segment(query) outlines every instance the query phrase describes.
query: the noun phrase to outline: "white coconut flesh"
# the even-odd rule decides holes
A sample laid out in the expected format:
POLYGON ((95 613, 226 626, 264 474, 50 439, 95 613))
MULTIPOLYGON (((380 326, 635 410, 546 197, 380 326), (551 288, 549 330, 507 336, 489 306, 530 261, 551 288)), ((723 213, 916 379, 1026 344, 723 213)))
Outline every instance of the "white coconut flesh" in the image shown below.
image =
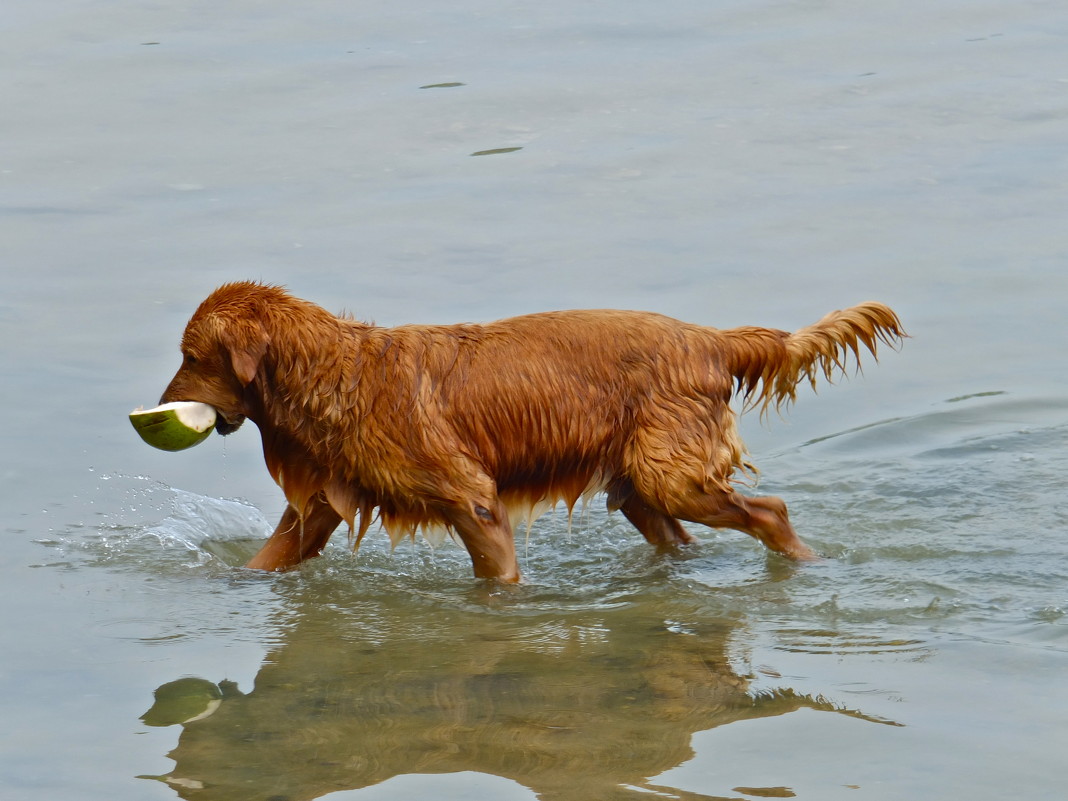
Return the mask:
POLYGON ((205 439, 211 432, 217 417, 215 409, 210 405, 197 402, 170 402, 148 410, 138 409, 130 413, 130 421, 144 441, 153 446, 165 450, 181 450, 197 444, 205 439))

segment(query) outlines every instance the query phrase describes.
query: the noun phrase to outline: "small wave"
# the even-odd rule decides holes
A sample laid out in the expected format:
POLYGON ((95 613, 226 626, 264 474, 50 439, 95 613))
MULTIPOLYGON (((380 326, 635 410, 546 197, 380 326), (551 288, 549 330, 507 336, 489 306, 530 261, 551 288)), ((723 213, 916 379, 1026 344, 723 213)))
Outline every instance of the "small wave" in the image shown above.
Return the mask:
POLYGON ((75 567, 80 563, 110 566, 143 566, 147 563, 188 562, 191 556, 194 564, 219 563, 232 565, 244 563, 255 546, 249 543, 261 541, 270 528, 262 512, 242 500, 213 498, 174 488, 144 477, 108 475, 100 478, 107 481, 108 498, 122 497, 120 502, 110 504, 118 510, 96 524, 84 522, 71 523, 38 540, 40 544, 59 552, 63 559, 38 566, 75 567))
POLYGON ((253 539, 262 539, 270 530, 270 525, 260 510, 244 501, 212 498, 173 488, 171 513, 163 520, 146 530, 145 535, 156 537, 163 545, 174 545, 194 550, 202 549, 206 543, 220 543, 253 539))
POLYGON ((973 449, 988 446, 988 440, 1035 427, 1063 426, 1068 406, 1068 400, 1061 398, 1037 398, 1015 397, 999 391, 950 399, 929 411, 913 416, 888 418, 808 440, 799 447, 838 456, 886 457, 893 455, 923 456, 928 455, 957 455, 962 448, 973 449))
POLYGON ((910 638, 898 638, 888 637, 885 632, 872 633, 845 630, 795 629, 780 629, 776 632, 778 641, 776 648, 783 651, 800 653, 832 655, 864 654, 877 655, 890 653, 897 654, 925 654, 929 648, 924 641, 910 638))

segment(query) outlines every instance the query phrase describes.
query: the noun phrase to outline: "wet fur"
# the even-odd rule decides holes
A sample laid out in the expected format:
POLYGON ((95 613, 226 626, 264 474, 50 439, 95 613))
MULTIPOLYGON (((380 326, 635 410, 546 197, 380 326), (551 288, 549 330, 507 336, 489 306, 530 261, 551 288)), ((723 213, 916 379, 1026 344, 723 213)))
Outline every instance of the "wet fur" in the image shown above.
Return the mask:
POLYGON ((249 567, 283 570, 319 553, 342 520, 360 541, 376 511, 394 542, 421 529, 430 536, 446 531, 458 536, 470 552, 476 575, 518 581, 512 526, 563 500, 570 510, 578 500, 606 490, 610 508, 620 509, 651 543, 668 547, 693 540, 679 519, 745 531, 780 553, 803 560, 814 555, 795 535, 780 499, 743 497, 734 490, 736 472, 749 470, 730 400, 736 394, 763 411, 794 400, 798 383, 842 372, 847 353, 875 352, 878 341, 896 345, 904 335, 897 317, 886 305, 867 303, 831 314, 794 334, 765 328, 712 329, 649 313, 611 310, 550 312, 477 325, 379 327, 332 314, 277 287, 242 281, 220 287, 200 304, 182 338, 183 363, 160 401, 190 400, 211 404, 219 413, 218 431, 230 434, 248 417, 259 426, 267 467, 289 502, 278 528, 249 567))

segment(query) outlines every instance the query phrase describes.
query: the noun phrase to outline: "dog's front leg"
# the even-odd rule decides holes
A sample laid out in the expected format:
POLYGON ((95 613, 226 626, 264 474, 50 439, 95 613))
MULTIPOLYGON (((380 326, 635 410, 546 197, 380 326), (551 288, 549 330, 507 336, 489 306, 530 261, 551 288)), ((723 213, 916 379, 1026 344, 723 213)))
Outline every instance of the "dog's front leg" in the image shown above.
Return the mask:
POLYGON ((318 556, 326 545, 331 535, 341 522, 341 517, 326 501, 321 495, 316 495, 307 503, 302 520, 300 515, 292 506, 288 506, 274 532, 261 549, 244 567, 269 571, 284 571, 311 557, 318 556))
POLYGON ((515 583, 521 579, 517 560, 513 535, 506 508, 495 496, 492 501, 476 500, 456 503, 445 510, 445 515, 462 540, 470 556, 476 577, 494 579, 502 582, 515 583))

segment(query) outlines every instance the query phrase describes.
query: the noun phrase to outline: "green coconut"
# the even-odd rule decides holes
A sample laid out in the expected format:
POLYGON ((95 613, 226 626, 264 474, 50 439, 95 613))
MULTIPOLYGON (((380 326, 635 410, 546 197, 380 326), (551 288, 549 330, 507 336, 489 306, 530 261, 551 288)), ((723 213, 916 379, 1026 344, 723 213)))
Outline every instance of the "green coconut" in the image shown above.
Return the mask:
POLYGON ((193 722, 210 716, 219 706, 223 699, 223 693, 219 686, 209 680, 192 677, 187 677, 164 684, 155 691, 153 705, 140 719, 150 726, 163 727, 183 723, 193 722))
POLYGON ((135 410, 129 414, 132 425, 145 442, 159 449, 170 451, 182 450, 198 444, 209 436, 216 421, 216 411, 211 405, 197 402, 170 402, 148 410, 140 409, 135 410))

